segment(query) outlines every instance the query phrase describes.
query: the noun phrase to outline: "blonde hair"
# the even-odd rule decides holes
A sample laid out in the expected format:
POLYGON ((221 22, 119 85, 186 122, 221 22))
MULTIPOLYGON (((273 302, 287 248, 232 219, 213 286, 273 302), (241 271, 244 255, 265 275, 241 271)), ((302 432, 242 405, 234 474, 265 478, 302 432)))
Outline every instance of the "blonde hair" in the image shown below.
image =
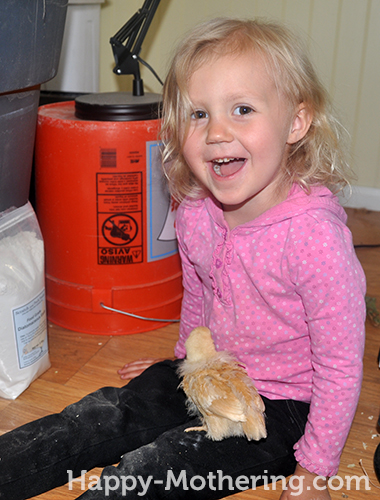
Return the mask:
POLYGON ((328 94, 319 80, 300 40, 285 27, 275 23, 256 20, 245 20, 221 18, 201 24, 189 33, 178 47, 173 59, 164 85, 161 136, 164 146, 163 154, 165 174, 173 197, 180 201, 186 196, 195 197, 205 196, 203 189, 198 183, 184 159, 182 153, 182 145, 185 138, 192 109, 192 105, 188 93, 188 84, 193 72, 205 63, 227 54, 242 54, 250 51, 262 56, 275 81, 279 93, 287 99, 290 105, 296 108, 300 103, 304 104, 313 117, 309 130, 302 140, 291 146, 286 166, 280 180, 280 185, 298 183, 307 193, 312 185, 323 184, 337 191, 349 183, 351 172, 344 158, 342 142, 344 129, 331 113, 331 105, 328 94))

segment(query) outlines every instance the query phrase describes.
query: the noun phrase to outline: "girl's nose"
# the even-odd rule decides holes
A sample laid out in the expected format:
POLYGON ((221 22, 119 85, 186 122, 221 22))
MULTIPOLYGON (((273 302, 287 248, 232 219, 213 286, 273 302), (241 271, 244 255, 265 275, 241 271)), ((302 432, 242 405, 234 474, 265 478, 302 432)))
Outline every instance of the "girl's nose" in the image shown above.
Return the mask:
POLYGON ((208 123, 206 143, 211 144, 225 142, 232 142, 233 138, 232 132, 227 122, 220 118, 210 118, 208 123))

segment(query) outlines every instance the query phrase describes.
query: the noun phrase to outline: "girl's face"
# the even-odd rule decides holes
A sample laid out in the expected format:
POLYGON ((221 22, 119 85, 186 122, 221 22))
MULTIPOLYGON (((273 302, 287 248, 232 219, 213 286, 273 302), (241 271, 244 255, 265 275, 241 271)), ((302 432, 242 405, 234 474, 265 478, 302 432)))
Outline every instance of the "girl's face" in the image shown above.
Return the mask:
POLYGON ((199 182, 210 191, 222 205, 226 220, 231 228, 255 218, 269 208, 286 198, 288 187, 279 188, 278 182, 281 172, 285 165, 290 145, 301 139, 306 133, 311 123, 305 108, 302 104, 295 109, 279 93, 274 81, 268 73, 261 57, 252 53, 246 53, 238 56, 227 55, 205 64, 196 70, 190 78, 188 91, 193 107, 189 131, 184 139, 182 152, 186 162, 199 182))

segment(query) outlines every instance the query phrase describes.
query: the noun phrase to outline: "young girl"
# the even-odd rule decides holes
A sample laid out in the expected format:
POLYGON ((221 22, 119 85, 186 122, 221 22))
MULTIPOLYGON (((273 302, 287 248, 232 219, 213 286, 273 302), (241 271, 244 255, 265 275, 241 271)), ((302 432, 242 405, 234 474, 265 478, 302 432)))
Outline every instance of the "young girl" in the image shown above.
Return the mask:
POLYGON ((188 35, 177 50, 165 84, 162 135, 165 146, 166 174, 173 195, 181 202, 176 224, 183 267, 184 294, 179 339, 175 351, 177 359, 186 357, 184 342, 192 329, 201 325, 209 326, 218 350, 228 350, 236 355, 254 381, 266 407, 267 438, 256 442, 237 437, 213 442, 202 431, 184 432, 190 422, 177 373, 179 360, 155 363, 149 359, 132 363, 119 370, 122 378, 135 378, 124 388, 103 388, 62 412, 34 422, 0 437, 0 497, 9 500, 27 498, 67 481, 84 470, 121 461, 117 467, 105 467, 100 482, 82 495, 80 499, 133 498, 215 499, 281 479, 281 500, 297 495, 301 499, 329 499, 325 477, 336 474, 340 456, 355 412, 361 385, 365 311, 365 278, 354 251, 346 217, 333 192, 347 182, 347 168, 341 156, 337 124, 329 114, 326 95, 298 41, 282 26, 263 22, 219 19, 201 25, 188 35), (283 479, 291 474, 288 487, 283 479))

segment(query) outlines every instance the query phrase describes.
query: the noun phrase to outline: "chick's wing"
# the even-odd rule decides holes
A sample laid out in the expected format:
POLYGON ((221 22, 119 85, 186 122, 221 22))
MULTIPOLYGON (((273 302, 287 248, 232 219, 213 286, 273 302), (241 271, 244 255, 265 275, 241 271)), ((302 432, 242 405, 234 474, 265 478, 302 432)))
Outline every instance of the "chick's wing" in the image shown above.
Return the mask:
POLYGON ((201 411, 207 415, 215 415, 229 419, 233 421, 240 422, 246 421, 244 406, 237 396, 234 393, 227 380, 216 370, 208 368, 204 368, 203 370, 199 370, 198 373, 194 374, 188 382, 188 387, 186 391, 194 403, 201 411))

